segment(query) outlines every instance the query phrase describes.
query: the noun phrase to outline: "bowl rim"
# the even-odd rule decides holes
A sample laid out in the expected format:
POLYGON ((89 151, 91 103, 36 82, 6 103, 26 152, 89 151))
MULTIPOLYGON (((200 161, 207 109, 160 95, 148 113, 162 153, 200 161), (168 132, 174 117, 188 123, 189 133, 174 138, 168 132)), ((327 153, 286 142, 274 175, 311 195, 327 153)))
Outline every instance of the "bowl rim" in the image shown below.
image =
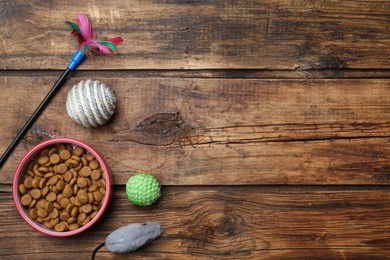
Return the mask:
POLYGON ((15 205, 19 213, 22 217, 31 227, 40 232, 47 235, 54 237, 66 237, 75 235, 83 232, 88 229, 96 223, 101 217, 104 213, 108 207, 112 194, 112 183, 111 176, 105 161, 99 153, 93 148, 89 145, 82 141, 73 138, 63 137, 55 137, 44 141, 36 145, 27 152, 21 160, 18 165, 15 171, 13 179, 13 183, 12 192, 15 205), (87 224, 77 229, 72 231, 58 232, 54 230, 50 230, 39 223, 32 219, 28 215, 24 210, 24 207, 21 203, 19 197, 18 181, 22 168, 30 161, 30 157, 35 153, 48 146, 60 143, 68 143, 80 146, 92 153, 99 162, 101 167, 103 168, 104 174, 106 178, 106 195, 103 202, 102 206, 99 210, 96 216, 87 224))

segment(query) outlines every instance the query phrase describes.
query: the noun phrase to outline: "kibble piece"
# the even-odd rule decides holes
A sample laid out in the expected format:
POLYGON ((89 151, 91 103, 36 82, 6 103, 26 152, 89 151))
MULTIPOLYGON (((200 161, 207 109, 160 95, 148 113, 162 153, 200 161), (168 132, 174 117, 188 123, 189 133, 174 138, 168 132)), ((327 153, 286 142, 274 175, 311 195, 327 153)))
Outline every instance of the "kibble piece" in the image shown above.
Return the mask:
POLYGON ((55 187, 52 186, 51 191, 52 189, 52 192, 56 193, 54 194, 58 194, 61 192, 54 186, 55 187))
POLYGON ((94 155, 92 153, 88 152, 87 152, 85 156, 85 157, 89 162, 95 159, 94 155))
POLYGON ((43 167, 39 167, 38 170, 40 172, 44 174, 49 172, 49 168, 45 166, 41 166, 43 167))
POLYGON ((71 153, 67 150, 62 150, 59 155, 61 159, 65 161, 66 160, 67 160, 71 157, 71 153))
POLYGON ((37 205, 37 200, 35 199, 33 199, 29 206, 31 208, 35 207, 36 203, 37 205))
POLYGON ((103 195, 98 191, 94 191, 96 192, 93 192, 94 200, 98 202, 99 202, 103 199, 103 195))
POLYGON ((39 184, 42 178, 38 177, 34 177, 36 178, 33 178, 32 182, 32 186, 34 189, 38 189, 39 188, 39 184))
POLYGON ((44 209, 45 208, 46 200, 44 199, 42 199, 38 201, 36 205, 36 207, 37 209, 42 208, 44 209))
POLYGON ((33 173, 37 176, 42 177, 45 175, 37 169, 36 169, 34 171, 33 169, 33 173))
POLYGON ((27 189, 31 189, 32 187, 32 182, 33 178, 30 176, 28 176, 24 181, 24 185, 27 189))
POLYGON ((52 218, 50 221, 50 223, 53 227, 57 225, 60 221, 60 218, 59 220, 58 215, 56 218, 52 218))
POLYGON ((30 193, 33 198, 36 199, 40 199, 41 197, 41 190, 37 189, 32 189, 30 193))
POLYGON ((87 187, 88 183, 86 179, 82 177, 81 177, 77 179, 77 184, 80 188, 84 188, 87 187))
POLYGON ((64 181, 69 182, 73 177, 72 173, 69 171, 67 171, 64 176, 64 181))
POLYGON ((37 211, 35 208, 33 208, 29 210, 29 214, 32 219, 37 219, 38 218, 37 211))
POLYGON ((49 192, 46 197, 47 200, 53 202, 56 200, 57 196, 54 192, 49 192))
POLYGON ((43 218, 42 219, 42 220, 47 222, 51 220, 50 216, 48 214, 47 217, 43 218))
POLYGON ((87 191, 83 190, 85 189, 80 189, 77 194, 77 198, 78 197, 82 195, 86 195, 85 196, 87 195, 87 191))
POLYGON ((91 174, 91 176, 92 180, 96 180, 100 179, 101 175, 101 174, 100 170, 93 170, 91 174))
POLYGON ((58 149, 54 147, 50 149, 48 155, 50 156, 58 152, 57 150, 58 149))
POLYGON ((62 209, 61 205, 57 202, 55 202, 57 201, 53 202, 53 205, 56 209, 61 210, 62 209))
POLYGON ((61 213, 60 216, 60 220, 65 221, 67 221, 70 217, 69 213, 65 211, 61 213))
POLYGON ((67 172, 68 168, 65 163, 60 163, 62 164, 57 165, 57 169, 58 173, 63 174, 67 172))
POLYGON ((43 196, 45 197, 48 193, 49 191, 49 187, 46 186, 42 188, 42 193, 41 191, 42 195, 43 196))
POLYGON ((91 218, 92 219, 97 215, 98 211, 96 209, 93 213, 92 212, 90 216, 91 218))
POLYGON ((44 220, 40 217, 39 216, 36 220, 37 222, 42 223, 43 221, 44 220))
POLYGON ((81 156, 81 159, 83 166, 87 166, 89 164, 87 159, 83 156, 82 158, 81 156))
POLYGON ((58 194, 57 197, 56 202, 59 203, 60 203, 60 202, 64 197, 64 195, 62 194, 58 194))
POLYGON ((41 178, 39 184, 39 188, 43 189, 46 185, 47 182, 45 178, 41 178))
POLYGON ((72 174, 72 178, 78 178, 79 176, 78 172, 74 169, 71 169, 70 171, 72 174))
POLYGON ((50 172, 49 167, 51 167, 52 163, 49 161, 48 163, 43 165, 45 167, 46 167, 50 172))
POLYGON ((81 169, 84 165, 82 163, 78 163, 80 164, 75 168, 73 169, 76 171, 80 171, 81 169))
POLYGON ((24 184, 19 184, 18 188, 20 193, 23 195, 27 193, 28 191, 26 187, 25 188, 24 184))
POLYGON ((58 181, 59 179, 57 176, 53 176, 49 179, 48 184, 53 186, 54 184, 55 186, 58 181))
POLYGON ((99 164, 97 160, 93 160, 89 163, 89 167, 93 170, 94 170, 98 169, 100 165, 99 164))
POLYGON ((49 157, 47 156, 48 152, 47 153, 47 154, 43 156, 41 156, 38 158, 38 162, 40 165, 44 165, 48 163, 49 161, 49 157))
POLYGON ((40 152, 41 157, 42 156, 47 156, 49 152, 50 149, 48 148, 46 148, 44 149, 40 152))
MULTIPOLYGON (((53 209, 50 213, 50 217, 53 219, 58 218, 59 214, 59 212, 57 208, 54 208, 53 209)), ((52 206, 54 207, 54 205, 52 206)))
POLYGON ((21 197, 21 202, 23 206, 29 206, 31 203, 33 199, 32 198, 30 194, 26 194, 21 197))
POLYGON ((66 227, 65 223, 63 222, 58 223, 55 227, 54 227, 57 232, 61 232, 65 231, 66 227))
POLYGON ((32 161, 29 163, 28 170, 31 170, 32 171, 35 163, 36 162, 32 161))
POLYGON ((95 191, 98 190, 98 186, 95 184, 93 184, 88 187, 88 192, 90 192, 90 193, 95 191))
POLYGON ((69 185, 64 186, 66 187, 64 188, 62 193, 65 198, 71 198, 69 197, 73 196, 73 191, 71 187, 71 185, 67 184, 69 185))
POLYGON ((55 153, 51 155, 50 158, 50 162, 53 164, 58 164, 61 160, 60 156, 58 155, 60 154, 55 153))
POLYGON ((69 203, 70 205, 70 200, 68 198, 64 198, 59 202, 62 208, 65 209, 66 208, 69 203))
POLYGON ((69 213, 69 215, 71 211, 74 207, 74 205, 70 199, 70 203, 66 206, 65 211, 69 213))
POLYGON ((76 160, 72 159, 69 159, 67 162, 69 166, 69 167, 73 167, 74 168, 78 166, 79 166, 80 162, 76 160))
POLYGON ((50 229, 54 227, 53 226, 50 222, 51 221, 46 221, 43 223, 45 227, 50 229))
POLYGON ((81 223, 81 226, 83 226, 89 223, 91 219, 90 216, 87 216, 85 220, 81 223))
POLYGON ((81 157, 77 155, 73 154, 71 157, 71 159, 75 160, 79 162, 81 161, 81 157))
POLYGON ((26 171, 28 176, 34 177, 35 175, 35 174, 32 170, 28 170, 26 171))
POLYGON ((75 155, 80 156, 84 153, 84 149, 82 147, 78 146, 77 146, 73 149, 72 153, 75 155))
POLYGON ((58 152, 60 152, 65 149, 66 149, 65 145, 63 144, 58 144, 57 147, 58 152))
POLYGON ((78 213, 78 209, 79 208, 75 207, 73 209, 72 207, 71 213, 70 213, 72 217, 76 217, 78 213))
POLYGON ((84 222, 86 220, 87 216, 84 212, 83 212, 79 214, 77 218, 77 222, 80 224, 84 222))
POLYGON ((106 189, 106 182, 103 178, 101 181, 100 179, 100 187, 106 189))
POLYGON ((44 176, 45 179, 49 179, 54 176, 54 173, 52 172, 48 172, 50 173, 46 173, 44 176))
POLYGON ((78 190, 79 192, 79 187, 76 185, 74 185, 73 188, 73 194, 77 194, 78 190))
POLYGON ((70 219, 69 217, 67 221, 65 221, 69 224, 72 224, 76 222, 77 220, 78 219, 74 217, 70 217, 70 219))
POLYGON ((83 205, 89 202, 88 196, 86 195, 81 195, 77 197, 79 202, 83 205))
POLYGON ((77 182, 77 178, 75 177, 71 179, 70 184, 72 186, 77 182))
POLYGON ((79 202, 79 201, 77 197, 73 200, 75 201, 73 202, 75 206, 79 207, 83 205, 79 202))
POLYGON ((89 177, 91 175, 92 169, 90 167, 86 166, 85 165, 82 169, 81 167, 80 174, 82 177, 89 177))
POLYGON ((80 227, 79 224, 75 223, 73 223, 69 225, 69 230, 72 231, 78 229, 80 227))
POLYGON ((52 212, 54 209, 53 203, 49 201, 46 201, 45 205, 45 209, 49 212, 52 212))
POLYGON ((81 207, 81 211, 87 214, 91 212, 92 210, 92 205, 90 204, 86 204, 81 207))
POLYGON ((62 191, 65 187, 65 182, 63 180, 59 180, 56 185, 56 188, 60 191, 62 191))
POLYGON ((92 204, 94 201, 94 197, 92 193, 88 193, 87 195, 88 197, 88 203, 92 204))
POLYGON ((44 218, 48 216, 48 213, 45 209, 39 208, 37 211, 38 216, 42 218, 44 218))

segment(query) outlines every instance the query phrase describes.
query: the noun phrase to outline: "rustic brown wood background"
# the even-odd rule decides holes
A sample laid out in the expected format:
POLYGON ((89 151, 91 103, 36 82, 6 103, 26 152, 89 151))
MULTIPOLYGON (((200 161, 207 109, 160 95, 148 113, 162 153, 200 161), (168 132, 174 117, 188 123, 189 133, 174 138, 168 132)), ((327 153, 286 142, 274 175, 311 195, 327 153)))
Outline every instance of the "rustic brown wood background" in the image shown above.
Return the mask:
POLYGON ((249 1, 235 0, 207 1, 200 0, 84 1, 16 1, 0 0, 0 154, 4 151, 18 131, 38 105, 66 66, 75 48, 75 42, 63 21, 73 20, 78 11, 88 14, 100 35, 124 37, 119 56, 88 58, 69 79, 19 145, 0 171, 0 259, 88 259, 92 251, 114 229, 133 222, 159 221, 165 230, 161 237, 131 255, 112 254, 102 247, 96 259, 211 259, 386 259, 390 253, 390 1, 249 1), (59 136, 73 137, 87 142, 102 154, 112 172, 115 184, 112 204, 104 219, 91 229, 81 235, 65 239, 51 238, 32 230, 16 212, 11 193, 13 173, 20 159, 33 146, 46 139, 59 136), (77 125, 66 115, 65 98, 70 88, 79 81, 88 78, 97 79, 109 85, 118 98, 116 114, 107 125, 94 129, 87 129, 77 125), (125 197, 124 184, 133 174, 144 171, 153 172, 163 184, 161 199, 153 207, 141 208, 131 205, 125 197))

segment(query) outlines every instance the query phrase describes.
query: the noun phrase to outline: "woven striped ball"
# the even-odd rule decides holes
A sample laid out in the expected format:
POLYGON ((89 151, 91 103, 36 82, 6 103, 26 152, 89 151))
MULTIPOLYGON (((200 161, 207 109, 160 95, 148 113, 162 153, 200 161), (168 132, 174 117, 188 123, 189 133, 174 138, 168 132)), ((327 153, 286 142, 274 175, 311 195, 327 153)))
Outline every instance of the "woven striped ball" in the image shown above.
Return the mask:
POLYGON ((96 127, 105 124, 110 119, 114 112, 116 100, 114 93, 103 83, 102 83, 97 80, 84 80, 73 86, 73 87, 68 93, 66 101, 66 105, 67 111, 70 117, 79 124, 80 124, 86 127, 96 127))

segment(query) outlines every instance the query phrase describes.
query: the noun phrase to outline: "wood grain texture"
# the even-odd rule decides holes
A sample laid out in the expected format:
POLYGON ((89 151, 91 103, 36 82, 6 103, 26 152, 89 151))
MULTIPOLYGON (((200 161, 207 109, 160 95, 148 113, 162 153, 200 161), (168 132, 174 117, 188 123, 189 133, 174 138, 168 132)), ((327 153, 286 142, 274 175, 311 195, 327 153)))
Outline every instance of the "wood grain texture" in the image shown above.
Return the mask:
POLYGON ((213 258, 222 259, 296 259, 298 255, 300 259, 385 259, 390 251, 390 221, 388 217, 390 213, 390 200, 388 187, 365 188, 297 187, 266 187, 262 186, 244 187, 231 186, 219 187, 163 187, 163 196, 153 207, 141 208, 131 205, 125 197, 124 186, 116 186, 110 210, 103 220, 82 235, 64 239, 47 237, 31 229, 22 219, 15 210, 10 193, 0 193, 2 204, 0 209, 1 235, 0 245, 1 255, 6 259, 61 259, 65 256, 69 258, 88 259, 93 249, 105 239, 106 235, 120 226, 135 222, 156 221, 160 222, 164 229, 163 235, 139 251, 130 255, 121 255, 109 253, 103 248, 96 259, 137 259, 142 258, 163 259, 208 259, 213 258))
POLYGON ((216 69, 220 68, 255 69, 277 69, 296 70, 352 68, 390 69, 389 29, 390 23, 389 15, 390 5, 388 1, 318 1, 314 0, 284 1, 191 1, 176 0, 153 1, 121 1, 117 0, 77 1, 15 1, 1 0, 0 5, 0 56, 2 69, 64 69, 74 51, 74 41, 63 21, 74 19, 76 12, 81 11, 89 15, 97 31, 102 35, 112 36, 121 35, 124 39, 124 43, 120 45, 120 55, 108 58, 99 57, 85 62, 79 69, 216 69))
MULTIPOLYGON (((98 79, 106 83, 115 91, 117 98, 117 109, 113 119, 106 125, 100 128, 88 129, 78 125, 66 115, 65 100, 68 90, 81 79, 76 76, 69 80, 50 104, 6 164, 0 176, 1 183, 11 183, 14 169, 27 150, 41 141, 54 136, 66 136, 86 141, 103 155, 113 173, 115 184, 125 184, 130 174, 142 171, 152 171, 165 185, 228 184, 388 184, 390 127, 390 84, 388 80, 371 79, 327 80, 277 80, 211 79, 121 78, 111 77, 98 79)), ((0 106, 3 116, 0 131, 2 138, 0 142, 0 151, 4 151, 24 122, 46 94, 56 77, 0 77, 0 88, 4 97, 0 106)))

